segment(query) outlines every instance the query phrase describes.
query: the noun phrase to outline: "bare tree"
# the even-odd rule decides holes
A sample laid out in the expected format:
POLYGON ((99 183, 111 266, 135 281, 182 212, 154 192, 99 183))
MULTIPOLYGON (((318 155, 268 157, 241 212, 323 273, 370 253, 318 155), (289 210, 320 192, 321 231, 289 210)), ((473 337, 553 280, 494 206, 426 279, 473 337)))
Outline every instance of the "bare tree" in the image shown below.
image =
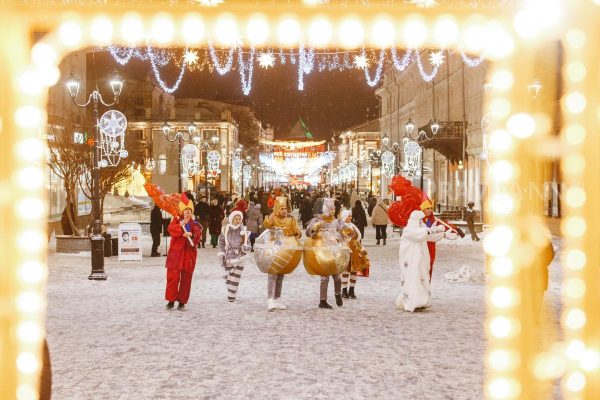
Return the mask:
POLYGON ((74 124, 68 122, 62 125, 55 124, 49 124, 48 145, 49 149, 48 156, 48 165, 55 175, 62 179, 66 197, 66 215, 68 223, 74 235, 82 235, 77 226, 78 209, 77 204, 77 189, 82 171, 84 155, 89 152, 90 147, 85 144, 75 143, 73 137, 76 127, 74 124))
MULTIPOLYGON (((107 194, 111 192, 114 186, 122 181, 131 177, 133 169, 130 166, 143 163, 145 154, 145 144, 141 138, 132 136, 131 131, 125 134, 125 148, 129 153, 127 158, 121 159, 119 163, 115 166, 109 166, 100 169, 99 189, 100 197, 100 209, 101 221, 103 221, 103 213, 104 201, 107 194)), ((91 200, 92 188, 93 152, 89 151, 83 158, 84 170, 80 183, 82 190, 86 197, 91 200)))

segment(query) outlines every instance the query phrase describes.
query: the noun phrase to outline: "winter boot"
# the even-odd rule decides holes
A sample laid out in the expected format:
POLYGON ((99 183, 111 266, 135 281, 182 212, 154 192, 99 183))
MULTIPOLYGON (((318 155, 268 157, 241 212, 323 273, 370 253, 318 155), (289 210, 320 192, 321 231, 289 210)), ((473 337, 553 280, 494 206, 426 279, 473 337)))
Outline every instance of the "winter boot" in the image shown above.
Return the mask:
POLYGON ((355 293, 354 291, 354 287, 350 287, 349 291, 348 296, 350 299, 356 299, 355 293))
POLYGON ((168 310, 172 310, 174 307, 174 301, 171 301, 167 303, 166 308, 168 310))
POLYGON ((385 247, 386 243, 386 239, 383 239, 383 244, 385 247))
POLYGON ((347 288, 343 288, 342 293, 342 298, 346 299, 349 298, 348 295, 348 290, 347 288))
POLYGON ((376 245, 380 245, 380 240, 377 240, 376 245))
POLYGON ((275 301, 273 298, 270 298, 269 297, 267 307, 268 305, 268 311, 273 311, 277 309, 275 301))
POLYGON ((177 309, 177 310, 184 311, 185 311, 185 304, 180 302, 179 303, 177 309))
POLYGON ((339 307, 341 307, 343 304, 342 298, 341 294, 336 294, 335 297, 336 301, 336 305, 339 307))
POLYGON ((321 300, 318 307, 321 308, 326 309, 330 309, 334 308, 332 306, 328 304, 326 300, 321 300))

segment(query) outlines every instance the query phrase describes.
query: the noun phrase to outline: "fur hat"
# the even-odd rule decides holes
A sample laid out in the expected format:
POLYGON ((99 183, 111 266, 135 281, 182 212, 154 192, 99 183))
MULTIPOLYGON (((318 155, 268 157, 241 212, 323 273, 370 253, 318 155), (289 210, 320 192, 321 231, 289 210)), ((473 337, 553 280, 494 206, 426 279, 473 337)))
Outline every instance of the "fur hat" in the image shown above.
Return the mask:
POLYGON ((241 211, 235 210, 230 213, 228 217, 228 220, 231 225, 233 225, 233 221, 235 216, 237 215, 238 216, 243 220, 243 214, 241 211))

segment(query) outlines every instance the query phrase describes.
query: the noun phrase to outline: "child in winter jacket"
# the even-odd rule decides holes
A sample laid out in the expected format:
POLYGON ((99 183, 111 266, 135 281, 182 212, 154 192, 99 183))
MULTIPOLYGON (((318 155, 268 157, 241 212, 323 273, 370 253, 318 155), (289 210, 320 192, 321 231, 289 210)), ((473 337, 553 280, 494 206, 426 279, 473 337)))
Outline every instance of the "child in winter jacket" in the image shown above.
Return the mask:
POLYGON ((243 214, 239 211, 234 211, 228 216, 229 222, 223 229, 219 237, 218 242, 219 250, 218 255, 225 272, 224 277, 228 291, 228 299, 231 303, 235 301, 242 273, 250 251, 252 247, 248 244, 249 238, 249 234, 243 224, 243 214))

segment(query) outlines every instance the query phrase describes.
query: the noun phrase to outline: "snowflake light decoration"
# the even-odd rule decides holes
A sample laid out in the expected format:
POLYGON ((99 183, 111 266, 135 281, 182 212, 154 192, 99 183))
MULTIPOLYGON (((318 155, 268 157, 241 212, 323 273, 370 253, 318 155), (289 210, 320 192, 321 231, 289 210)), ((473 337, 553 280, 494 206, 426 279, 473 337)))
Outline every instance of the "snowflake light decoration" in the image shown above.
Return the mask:
POLYGON ((443 64, 445 56, 444 57, 443 50, 438 51, 431 54, 429 60, 432 65, 436 67, 438 67, 442 64, 443 64))
POLYGON ((438 4, 436 0, 411 0, 410 3, 415 5, 419 7, 428 8, 433 7, 438 4))
POLYGON ((196 51, 192 50, 187 50, 184 55, 183 58, 184 64, 185 64, 189 66, 194 66, 197 62, 199 58, 199 57, 196 51))
POLYGON ((356 67, 357 68, 362 69, 366 69, 368 66, 368 61, 366 55, 362 54, 363 55, 355 55, 354 58, 354 64, 356 67))
POLYGON ((261 53, 259 57, 259 63, 262 68, 268 69, 269 67, 273 67, 275 62, 275 59, 272 53, 268 52, 269 53, 261 53))

